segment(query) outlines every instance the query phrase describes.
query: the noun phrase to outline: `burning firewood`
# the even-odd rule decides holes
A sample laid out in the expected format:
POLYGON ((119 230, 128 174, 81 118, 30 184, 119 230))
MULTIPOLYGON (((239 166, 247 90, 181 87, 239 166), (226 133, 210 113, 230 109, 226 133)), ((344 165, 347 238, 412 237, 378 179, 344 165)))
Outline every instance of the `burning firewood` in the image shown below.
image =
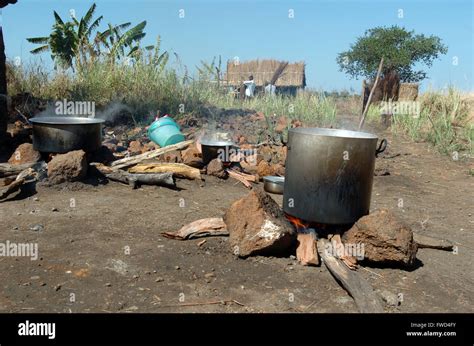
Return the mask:
POLYGON ((192 239, 200 237, 211 236, 225 236, 229 235, 226 225, 222 218, 205 218, 190 223, 184 226, 179 230, 175 232, 163 232, 162 235, 168 238, 182 240, 192 239))
POLYGON ((297 259, 302 265, 309 266, 318 266, 320 263, 317 248, 316 232, 312 231, 306 233, 298 232, 297 236, 298 246, 296 250, 296 255, 297 259))
POLYGON ((154 173, 172 173, 177 177, 191 179, 197 179, 201 180, 201 174, 199 169, 192 167, 179 163, 151 163, 149 164, 141 164, 133 167, 129 169, 129 173, 141 173, 145 174, 154 173))
POLYGON ((354 270, 357 268, 357 259, 354 257, 346 254, 344 250, 344 245, 339 234, 334 234, 330 239, 333 247, 336 251, 335 250, 336 255, 349 269, 354 270))

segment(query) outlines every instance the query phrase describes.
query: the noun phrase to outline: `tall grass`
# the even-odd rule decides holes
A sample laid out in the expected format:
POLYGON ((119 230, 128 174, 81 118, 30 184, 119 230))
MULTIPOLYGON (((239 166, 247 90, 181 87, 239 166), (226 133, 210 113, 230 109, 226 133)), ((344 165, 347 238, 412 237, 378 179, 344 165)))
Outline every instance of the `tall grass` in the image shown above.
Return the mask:
POLYGON ((148 121, 157 110, 179 117, 183 114, 198 113, 209 106, 227 109, 234 108, 244 108, 259 112, 263 112, 265 116, 285 115, 293 119, 301 120, 308 124, 320 126, 329 126, 335 123, 336 107, 333 99, 321 93, 302 92, 294 96, 276 95, 272 97, 259 96, 251 99, 243 100, 237 99, 224 88, 202 76, 193 79, 186 75, 179 76, 176 69, 159 67, 144 61, 139 61, 131 65, 121 64, 111 64, 105 61, 94 61, 83 66, 76 73, 55 71, 49 73, 39 65, 29 67, 8 65, 9 94, 14 95, 20 92, 28 92, 39 98, 52 101, 66 98, 73 101, 93 101, 99 109, 113 103, 122 103, 128 107, 137 121, 148 121))

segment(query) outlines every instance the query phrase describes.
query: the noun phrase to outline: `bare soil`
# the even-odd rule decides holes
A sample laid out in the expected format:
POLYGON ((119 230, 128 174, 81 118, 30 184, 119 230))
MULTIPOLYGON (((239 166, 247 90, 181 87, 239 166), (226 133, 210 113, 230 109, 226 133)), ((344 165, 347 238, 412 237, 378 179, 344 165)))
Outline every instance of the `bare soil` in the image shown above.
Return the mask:
MULTIPOLYGON (((354 302, 332 277, 325 267, 303 267, 292 258, 256 257, 238 260, 233 254, 225 237, 206 238, 205 244, 199 245, 202 239, 180 241, 163 238, 160 232, 174 230, 199 218, 222 216, 229 205, 249 191, 231 178, 225 181, 207 176, 205 182, 178 180, 179 190, 147 186, 134 190, 120 183, 94 184, 75 183, 52 187, 38 184, 35 190, 25 191, 0 204, 0 242, 38 243, 39 259, 35 261, 22 257, 0 257, 0 312, 349 312, 358 312, 354 302), (36 223, 45 226, 42 231, 29 230, 36 223)), ((389 139, 390 147, 377 161, 378 172, 388 171, 391 175, 375 176, 371 209, 384 207, 392 210, 420 233, 451 240, 458 247, 455 252, 426 249, 419 249, 417 266, 411 271, 394 268, 358 268, 360 272, 377 291, 388 291, 404 299, 399 306, 385 306, 386 312, 474 312, 474 242, 473 177, 468 174, 469 163, 452 160, 439 154, 427 144, 412 142, 402 136, 378 131, 380 135, 389 139)), ((281 203, 281 196, 274 197, 281 203)))

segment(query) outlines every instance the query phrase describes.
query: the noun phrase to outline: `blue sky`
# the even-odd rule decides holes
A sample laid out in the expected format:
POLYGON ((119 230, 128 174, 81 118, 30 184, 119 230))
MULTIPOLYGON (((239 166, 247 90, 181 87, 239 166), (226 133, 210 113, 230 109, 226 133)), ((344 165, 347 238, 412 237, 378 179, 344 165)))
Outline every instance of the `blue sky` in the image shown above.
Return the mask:
MULTIPOLYGON (((336 0, 332 1, 272 0, 197 0, 191 1, 153 0, 96 0, 98 15, 104 15, 103 28, 110 22, 116 24, 129 21, 135 24, 143 20, 147 20, 145 44, 154 44, 157 35, 161 35, 163 49, 176 52, 182 61, 191 69, 203 59, 209 62, 214 56, 221 55, 224 62, 237 56, 242 61, 257 58, 271 58, 292 61, 306 61, 307 86, 317 89, 332 90, 348 89, 360 90, 361 81, 351 79, 339 70, 335 60, 338 53, 348 49, 351 43, 367 29, 382 25, 400 25, 419 33, 438 35, 449 48, 448 54, 436 61, 428 73, 430 79, 423 81, 422 88, 442 88, 451 83, 465 90, 474 90, 474 52, 473 25, 474 17, 472 0, 336 0), (184 10, 184 18, 179 17, 180 8, 184 10), (290 8, 294 11, 294 18, 289 18, 290 8), (403 18, 399 18, 400 10, 404 11, 403 18), (452 63, 457 59, 457 65, 452 63)), ((18 0, 17 4, 8 6, 2 10, 2 21, 7 57, 11 59, 19 55, 24 63, 41 59, 51 67, 49 53, 34 57, 28 52, 35 46, 26 42, 26 37, 47 36, 53 23, 53 9, 66 19, 71 8, 75 10, 78 17, 82 16, 94 1, 84 0, 18 0)))

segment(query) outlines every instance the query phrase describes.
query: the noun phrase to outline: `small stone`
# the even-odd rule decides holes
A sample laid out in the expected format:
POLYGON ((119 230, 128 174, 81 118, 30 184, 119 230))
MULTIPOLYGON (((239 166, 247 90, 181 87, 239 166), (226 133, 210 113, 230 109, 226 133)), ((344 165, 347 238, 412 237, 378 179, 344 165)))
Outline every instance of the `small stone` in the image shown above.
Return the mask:
POLYGON ((62 285, 58 284, 60 285, 55 286, 55 291, 59 291, 61 289, 62 285))
POLYGON ((39 201, 39 198, 38 197, 34 197, 33 200, 34 201, 39 201))
POLYGON ((47 284, 43 282, 39 284, 41 285, 40 286, 44 287, 44 286, 48 285, 47 284))
POLYGON ((58 212, 59 211, 58 208, 54 207, 50 210, 53 212, 58 212))
POLYGON ((39 280, 40 278, 40 276, 34 276, 30 277, 30 280, 39 280))
POLYGON ((105 287, 110 287, 113 285, 111 283, 107 283, 106 282, 105 287))
POLYGON ((384 290, 380 292, 380 296, 381 295, 383 301, 389 306, 394 306, 392 307, 398 306, 401 304, 400 300, 399 300, 397 295, 393 293, 386 290, 384 290))
POLYGON ((32 231, 39 232, 44 230, 44 226, 41 224, 36 224, 30 227, 31 232, 32 231))
POLYGON ((180 266, 175 266, 176 271, 177 270, 180 270, 180 266))
POLYGON ((215 277, 215 274, 213 273, 208 273, 203 276, 206 278, 211 278, 215 277))
POLYGON ((165 279, 161 277, 157 277, 159 278, 156 278, 155 282, 163 282, 164 280, 165 279))
POLYGON ((212 175, 217 177, 223 179, 227 178, 228 174, 224 166, 222 161, 216 158, 212 160, 208 163, 206 171, 207 175, 212 175))
POLYGON ((18 226, 14 226, 13 229, 13 230, 17 230, 20 228, 18 226))

